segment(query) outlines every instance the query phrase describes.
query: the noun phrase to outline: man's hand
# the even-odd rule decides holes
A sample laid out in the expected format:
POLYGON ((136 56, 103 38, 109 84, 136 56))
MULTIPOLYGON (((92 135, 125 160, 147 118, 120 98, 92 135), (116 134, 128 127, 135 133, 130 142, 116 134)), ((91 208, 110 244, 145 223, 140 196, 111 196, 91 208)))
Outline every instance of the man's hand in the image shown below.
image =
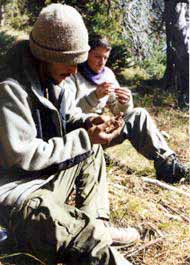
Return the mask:
POLYGON ((96 91, 96 95, 98 99, 99 99, 107 95, 108 95, 114 91, 114 89, 112 83, 104 82, 103 83, 97 86, 96 91))
POLYGON ((121 87, 123 88, 115 88, 114 92, 115 92, 116 97, 119 102, 120 103, 124 105, 128 103, 130 99, 131 95, 131 94, 130 90, 125 87, 121 87))
POLYGON ((124 125, 124 121, 121 116, 122 115, 118 115, 118 116, 112 117, 107 118, 106 122, 104 119, 105 116, 100 116, 98 117, 100 122, 102 117, 102 122, 96 123, 97 121, 96 119, 94 124, 92 121, 92 127, 88 129, 89 138, 93 144, 104 144, 108 145, 115 137, 119 136, 124 125))
POLYGON ((90 121, 92 125, 97 125, 108 122, 109 120, 110 122, 110 117, 107 115, 99 115, 95 117, 92 117, 88 118, 90 121))

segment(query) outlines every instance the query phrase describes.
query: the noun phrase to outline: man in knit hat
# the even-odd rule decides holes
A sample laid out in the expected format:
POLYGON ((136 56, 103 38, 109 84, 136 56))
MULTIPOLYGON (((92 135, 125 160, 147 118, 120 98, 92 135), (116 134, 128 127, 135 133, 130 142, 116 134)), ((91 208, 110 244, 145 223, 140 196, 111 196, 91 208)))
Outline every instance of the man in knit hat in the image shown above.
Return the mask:
POLYGON ((154 164, 157 178, 166 182, 173 183, 179 182, 183 177, 187 182, 190 181, 189 170, 178 160, 174 151, 170 148, 162 135, 156 126, 149 113, 143 108, 134 108, 132 96, 130 90, 126 88, 121 88, 114 74, 110 68, 106 66, 111 50, 111 46, 108 39, 106 37, 96 34, 98 35, 91 36, 89 43, 91 48, 90 49, 87 61, 79 65, 77 74, 71 76, 66 79, 64 84, 65 90, 68 86, 73 95, 73 100, 76 99, 76 105, 82 109, 86 113, 90 113, 94 112, 99 114, 103 113, 105 105, 107 105, 112 113, 115 115, 123 111, 125 124, 119 137, 113 139, 111 145, 120 143, 127 139, 129 140, 138 152, 148 159, 154 161, 154 164))
POLYGON ((72 7, 60 4, 52 4, 42 10, 32 30, 29 40, 20 41, 9 51, 5 67, 1 74, 0 91, 0 211, 0 222, 10 233, 9 237, 14 237, 19 251, 30 253, 47 264, 55 264, 59 262, 72 265, 76 264, 101 265, 125 265, 129 264, 111 245, 115 240, 114 235, 120 242, 119 231, 126 244, 139 238, 138 232, 134 229, 115 230, 105 226, 103 220, 109 220, 109 206, 107 192, 105 165, 102 148, 97 143, 105 144, 109 142, 120 133, 123 124, 119 116, 108 121, 102 116, 82 113, 80 109, 75 108, 74 103, 67 90, 62 89, 61 83, 68 75, 76 73, 78 64, 86 60, 89 48, 87 30, 79 13, 72 7), (75 186, 76 192, 75 206, 71 206, 65 203, 75 186), (107 132, 108 125, 112 125, 112 130, 107 132))

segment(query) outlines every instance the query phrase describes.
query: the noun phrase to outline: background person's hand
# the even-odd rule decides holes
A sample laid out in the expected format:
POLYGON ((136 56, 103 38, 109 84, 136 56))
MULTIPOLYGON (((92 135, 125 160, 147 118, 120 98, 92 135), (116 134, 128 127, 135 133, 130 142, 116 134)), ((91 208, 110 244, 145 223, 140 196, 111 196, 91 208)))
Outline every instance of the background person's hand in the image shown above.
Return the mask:
POLYGON ((128 103, 130 99, 131 95, 131 91, 127 88, 125 87, 121 87, 119 88, 115 88, 115 93, 116 97, 119 102, 120 103, 124 105, 128 103))
POLYGON ((97 86, 96 91, 96 95, 98 99, 99 99, 115 91, 114 90, 112 83, 104 82, 103 83, 97 86))

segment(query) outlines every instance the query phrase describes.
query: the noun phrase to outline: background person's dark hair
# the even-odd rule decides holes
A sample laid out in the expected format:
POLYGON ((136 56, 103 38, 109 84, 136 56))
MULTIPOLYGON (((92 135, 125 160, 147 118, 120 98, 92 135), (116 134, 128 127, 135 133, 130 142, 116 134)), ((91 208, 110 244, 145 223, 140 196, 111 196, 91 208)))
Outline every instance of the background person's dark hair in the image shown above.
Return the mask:
POLYGON ((112 48, 110 43, 107 37, 99 35, 100 34, 95 34, 97 35, 91 35, 89 38, 89 42, 90 50, 94 49, 98 47, 102 47, 108 50, 112 50, 110 49, 112 48))

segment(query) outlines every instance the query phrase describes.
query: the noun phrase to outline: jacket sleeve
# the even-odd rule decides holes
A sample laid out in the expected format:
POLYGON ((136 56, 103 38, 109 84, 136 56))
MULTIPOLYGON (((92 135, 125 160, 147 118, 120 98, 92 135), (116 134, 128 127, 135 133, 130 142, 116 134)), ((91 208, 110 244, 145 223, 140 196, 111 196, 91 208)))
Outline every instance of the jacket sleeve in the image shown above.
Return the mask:
POLYGON ((76 87, 74 87, 74 82, 72 87, 72 78, 71 81, 71 85, 68 84, 70 84, 70 80, 66 83, 64 83, 65 96, 66 102, 67 103, 66 106, 67 124, 67 132, 68 130, 70 131, 80 127, 84 127, 85 122, 87 118, 97 116, 97 114, 92 112, 90 108, 89 111, 85 112, 83 106, 80 107, 76 102, 76 87))
POLYGON ((38 171, 56 164, 60 164, 70 160, 73 160, 77 157, 83 156, 91 152, 91 144, 87 132, 83 129, 79 129, 67 134, 65 137, 58 137, 52 138, 47 142, 44 141, 36 137, 37 134, 35 124, 31 112, 29 104, 28 95, 19 85, 10 85, 5 82, 0 84, 0 143, 4 162, 2 166, 6 168, 17 167, 29 171, 38 171))
POLYGON ((77 106, 82 108, 83 109, 85 113, 94 112, 95 109, 98 105, 100 101, 99 100, 96 95, 96 93, 94 89, 93 91, 89 91, 89 93, 80 98, 79 97, 76 101, 77 106))
POLYGON ((96 91, 96 86, 91 87, 91 86, 87 80, 85 79, 79 74, 79 73, 74 76, 75 75, 72 75, 66 79, 64 85, 65 89, 68 89, 72 94, 75 101, 77 107, 81 108, 84 113, 90 113, 94 112, 94 110, 100 102, 96 95, 95 89, 96 91))

